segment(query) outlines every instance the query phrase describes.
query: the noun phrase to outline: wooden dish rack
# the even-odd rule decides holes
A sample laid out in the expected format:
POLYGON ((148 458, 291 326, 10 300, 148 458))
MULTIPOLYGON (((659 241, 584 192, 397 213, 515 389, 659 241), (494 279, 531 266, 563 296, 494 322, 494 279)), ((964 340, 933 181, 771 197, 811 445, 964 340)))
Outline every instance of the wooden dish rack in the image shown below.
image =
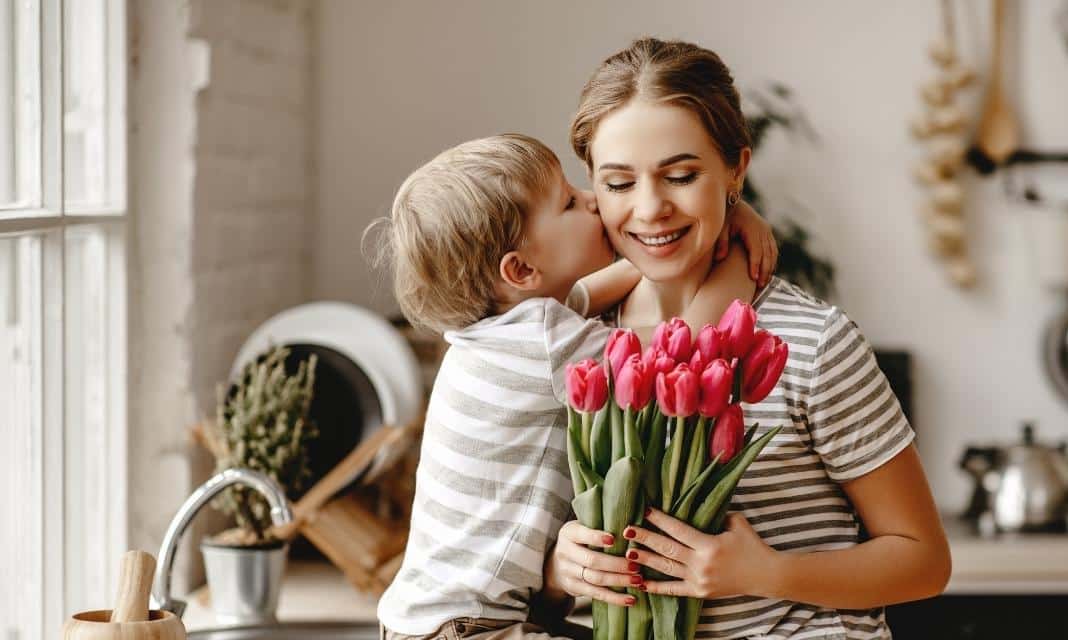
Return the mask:
MULTIPOLYGON (((347 580, 359 591, 380 596, 399 570, 408 538, 411 498, 414 491, 414 474, 416 446, 424 422, 421 417, 405 426, 384 425, 367 437, 291 506, 294 518, 292 523, 271 530, 278 539, 291 540, 299 534, 306 538, 336 566, 343 572, 347 580), (369 488, 395 505, 402 504, 402 510, 378 508, 366 490, 344 490, 358 479, 360 489, 369 488)), ((198 423, 192 430, 195 440, 210 451, 211 447, 204 433, 204 425, 198 423)))

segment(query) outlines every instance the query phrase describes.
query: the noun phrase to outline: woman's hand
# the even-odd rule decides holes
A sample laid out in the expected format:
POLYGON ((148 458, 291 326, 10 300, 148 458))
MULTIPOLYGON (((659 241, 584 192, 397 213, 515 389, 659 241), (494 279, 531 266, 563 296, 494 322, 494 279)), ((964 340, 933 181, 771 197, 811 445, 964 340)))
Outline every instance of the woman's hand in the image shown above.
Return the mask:
POLYGON ((728 211, 722 229, 715 246, 715 258, 717 262, 726 257, 731 239, 740 238, 748 253, 750 278, 764 288, 777 267, 778 247, 770 224, 763 218, 745 201, 740 201, 728 211))
POLYGON ((772 582, 777 575, 776 566, 779 553, 767 545, 740 513, 730 513, 727 518, 724 531, 717 535, 706 534, 656 509, 651 509, 645 518, 663 533, 632 525, 624 530, 624 536, 641 544, 645 548, 627 551, 628 559, 679 579, 660 581, 645 581, 645 590, 650 593, 678 596, 698 597, 706 599, 737 595, 767 595, 773 588, 772 582))
POLYGON ((545 572, 545 589, 549 591, 561 591, 574 596, 586 596, 619 606, 629 606, 634 604, 634 598, 627 594, 614 591, 608 587, 636 587, 642 584, 638 565, 624 558, 592 550, 586 546, 605 547, 613 544, 613 537, 609 533, 588 528, 573 520, 568 522, 561 528, 557 542, 546 561, 545 572))

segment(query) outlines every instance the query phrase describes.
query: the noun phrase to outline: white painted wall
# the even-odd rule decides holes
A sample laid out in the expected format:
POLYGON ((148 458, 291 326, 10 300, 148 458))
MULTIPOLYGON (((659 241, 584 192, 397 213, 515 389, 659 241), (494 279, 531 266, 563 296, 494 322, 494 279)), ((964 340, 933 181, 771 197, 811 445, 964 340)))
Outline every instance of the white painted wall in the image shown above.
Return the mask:
MULTIPOLYGON (((234 358, 249 333, 274 314, 308 300, 310 276, 309 238, 313 221, 311 107, 314 97, 311 5, 305 0, 192 0, 181 4, 166 0, 131 3, 131 187, 130 449, 131 546, 155 552, 178 505, 213 471, 210 457, 190 443, 189 426, 214 414, 216 385, 226 380, 234 358)), ((202 531, 214 531, 210 515, 202 515, 177 560, 175 590, 178 595, 197 582, 200 557, 193 543, 202 531)))
MULTIPOLYGON (((920 448, 938 501, 947 509, 962 508, 969 484, 955 465, 966 441, 1016 437, 1021 419, 1036 419, 1042 436, 1068 438, 1068 405, 1058 399, 1045 380, 1037 354, 1041 326, 1064 298, 1036 282, 1026 211, 1004 199, 996 182, 973 180, 969 190, 970 241, 980 267, 981 286, 970 293, 953 288, 926 250, 924 231, 916 214, 922 195, 910 178, 910 166, 922 154, 906 133, 906 121, 919 109, 918 84, 934 72, 924 50, 941 28, 937 2, 856 0, 713 2, 694 0, 650 3, 558 0, 524 3, 465 0, 444 3, 323 1, 319 6, 317 164, 319 168, 317 230, 313 243, 315 297, 353 301, 387 313, 395 311, 387 280, 370 272, 359 248, 362 231, 373 218, 387 213, 393 192, 407 173, 442 149, 466 139, 504 131, 520 131, 542 138, 559 153, 572 180, 585 184, 584 172, 569 150, 566 130, 582 84, 600 60, 645 34, 694 40, 721 53, 743 88, 776 79, 794 88, 822 139, 818 148, 773 144, 756 161, 754 173, 766 192, 790 192, 811 210, 810 226, 821 238, 838 270, 839 301, 877 346, 907 348, 915 354, 916 420, 920 448)), ((1019 57, 1010 81, 1028 147, 1068 148, 1068 54, 1053 26, 1056 0, 1030 0, 1019 20, 1019 57)), ((986 3, 966 2, 960 20, 967 59, 985 65, 986 3)))

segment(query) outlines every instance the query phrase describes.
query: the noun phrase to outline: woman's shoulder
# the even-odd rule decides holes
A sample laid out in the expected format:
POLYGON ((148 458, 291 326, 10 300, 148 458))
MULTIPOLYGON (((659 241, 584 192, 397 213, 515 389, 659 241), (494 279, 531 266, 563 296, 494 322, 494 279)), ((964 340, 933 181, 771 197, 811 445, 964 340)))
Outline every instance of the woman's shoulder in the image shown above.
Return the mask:
POLYGON ((796 336, 803 340, 819 342, 824 335, 842 322, 851 322, 839 307, 821 299, 797 285, 779 277, 774 277, 769 283, 756 297, 754 304, 760 326, 774 333, 778 333, 786 339, 787 335, 796 336))

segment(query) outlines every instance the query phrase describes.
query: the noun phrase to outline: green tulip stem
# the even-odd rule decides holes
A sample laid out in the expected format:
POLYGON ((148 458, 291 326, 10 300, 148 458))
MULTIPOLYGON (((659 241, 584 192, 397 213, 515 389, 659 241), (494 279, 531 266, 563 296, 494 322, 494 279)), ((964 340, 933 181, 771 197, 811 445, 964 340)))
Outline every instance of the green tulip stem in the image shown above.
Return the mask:
POLYGON ((685 437, 685 416, 677 416, 675 425, 667 458, 664 462, 664 473, 662 477, 662 489, 663 495, 662 508, 670 509, 673 503, 675 493, 675 489, 679 482, 678 476, 683 454, 683 448, 685 437))
POLYGON ((612 463, 624 457, 625 453, 625 441, 622 409, 613 403, 610 406, 611 449, 611 459, 612 463))
POLYGON ((583 454, 587 460, 593 460, 591 453, 591 443, 592 431, 593 413, 582 412, 581 417, 581 436, 580 441, 583 454))

